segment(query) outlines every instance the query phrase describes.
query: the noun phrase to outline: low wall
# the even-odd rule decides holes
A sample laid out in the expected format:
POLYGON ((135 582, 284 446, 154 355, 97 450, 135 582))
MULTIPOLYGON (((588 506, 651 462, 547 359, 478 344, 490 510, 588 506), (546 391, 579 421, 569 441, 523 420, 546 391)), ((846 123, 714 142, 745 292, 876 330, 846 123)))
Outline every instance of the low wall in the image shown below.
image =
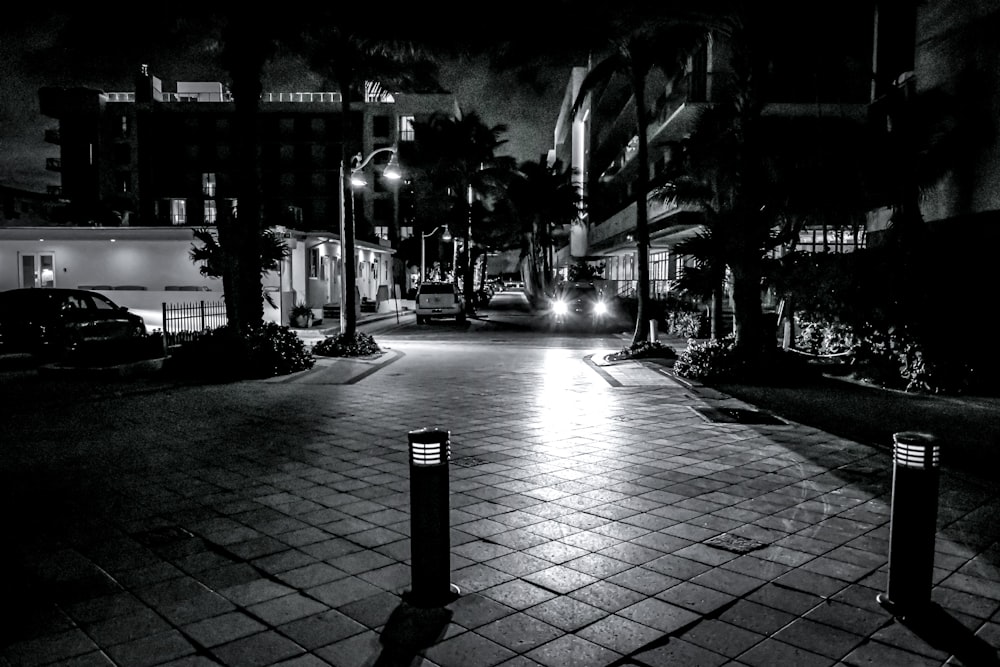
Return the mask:
MULTIPOLYGON (((131 311, 143 317, 149 332, 163 329, 163 304, 197 304, 201 302, 218 302, 223 300, 223 293, 219 291, 167 290, 99 290, 92 290, 103 294, 119 305, 127 307, 131 311)), ((288 324, 281 321, 279 310, 264 302, 264 321, 288 324)), ((281 302, 275 299, 276 304, 281 302)))

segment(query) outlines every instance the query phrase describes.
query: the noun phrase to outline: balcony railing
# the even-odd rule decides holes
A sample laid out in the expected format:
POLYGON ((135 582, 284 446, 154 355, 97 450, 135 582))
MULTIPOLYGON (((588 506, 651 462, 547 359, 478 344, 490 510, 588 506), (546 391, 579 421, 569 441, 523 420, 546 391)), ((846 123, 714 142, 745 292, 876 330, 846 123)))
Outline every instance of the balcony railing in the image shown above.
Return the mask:
POLYGON ((46 170, 60 172, 61 170, 61 158, 46 158, 46 170))

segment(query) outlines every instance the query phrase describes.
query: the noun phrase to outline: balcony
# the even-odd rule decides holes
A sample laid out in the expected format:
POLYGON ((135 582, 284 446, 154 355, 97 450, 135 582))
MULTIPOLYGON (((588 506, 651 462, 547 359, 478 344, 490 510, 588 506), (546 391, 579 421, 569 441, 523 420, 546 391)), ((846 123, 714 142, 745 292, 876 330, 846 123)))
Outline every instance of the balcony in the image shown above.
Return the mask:
POLYGON ((57 172, 61 172, 61 158, 46 158, 46 170, 51 171, 57 172))
POLYGON ((46 193, 54 196, 58 197, 62 196, 62 186, 58 185, 46 185, 46 193))
POLYGON ((61 142, 61 137, 60 130, 56 128, 45 129, 44 137, 45 141, 52 144, 59 145, 61 142))

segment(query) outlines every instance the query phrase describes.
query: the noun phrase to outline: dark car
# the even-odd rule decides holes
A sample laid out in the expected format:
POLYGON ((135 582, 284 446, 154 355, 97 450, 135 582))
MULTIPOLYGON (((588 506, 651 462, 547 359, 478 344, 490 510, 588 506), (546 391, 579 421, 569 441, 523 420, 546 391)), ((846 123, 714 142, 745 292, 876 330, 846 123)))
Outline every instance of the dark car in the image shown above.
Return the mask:
POLYGON ((587 283, 568 283, 557 286, 551 300, 551 315, 553 324, 558 328, 598 330, 608 327, 613 323, 613 319, 609 301, 605 299, 603 293, 595 285, 587 283))
POLYGON ((42 356, 56 356, 78 352, 84 349, 111 349, 122 343, 145 337, 148 333, 143 318, 99 293, 87 290, 56 288, 22 288, 0 292, 0 352, 26 352, 42 356))

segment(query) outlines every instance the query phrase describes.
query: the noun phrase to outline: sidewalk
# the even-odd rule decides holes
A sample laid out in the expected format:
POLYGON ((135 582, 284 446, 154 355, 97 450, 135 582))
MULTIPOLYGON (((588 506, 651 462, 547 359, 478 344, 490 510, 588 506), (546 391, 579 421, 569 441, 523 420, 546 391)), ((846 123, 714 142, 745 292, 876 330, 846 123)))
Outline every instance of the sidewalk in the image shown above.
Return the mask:
POLYGON ((179 388, 149 396, 12 406, 4 424, 2 516, 12 544, 2 562, 8 581, 0 665, 213 665, 519 667, 726 665, 995 665, 1000 636, 1000 583, 996 489, 941 474, 931 612, 928 617, 897 620, 875 601, 886 588, 893 469, 884 452, 795 423, 754 423, 754 406, 672 378, 655 364, 635 360, 607 363, 602 353, 495 345, 486 359, 476 345, 399 342, 388 360, 357 384, 312 384, 320 373, 305 372, 281 381, 179 388), (424 425, 451 430, 449 481, 450 581, 461 593, 440 609, 410 605, 412 500, 406 433, 424 425), (734 410, 751 419, 724 420, 734 410))

